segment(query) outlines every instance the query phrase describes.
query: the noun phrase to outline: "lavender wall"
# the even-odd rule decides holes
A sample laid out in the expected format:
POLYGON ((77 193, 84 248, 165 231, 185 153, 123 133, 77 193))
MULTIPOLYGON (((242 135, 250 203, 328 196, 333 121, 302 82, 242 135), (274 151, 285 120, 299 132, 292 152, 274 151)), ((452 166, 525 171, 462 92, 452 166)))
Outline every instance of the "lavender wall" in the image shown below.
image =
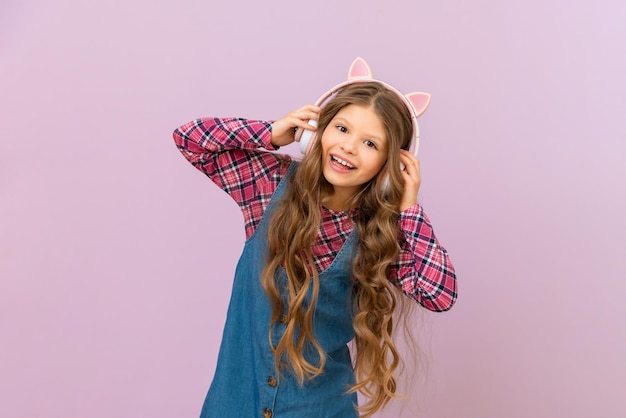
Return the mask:
MULTIPOLYGON (((626 375, 625 279, 626 189, 626 81, 626 3, 618 0, 578 1, 319 1, 310 7, 287 1, 33 1, 4 0, 0 5, 0 403, 1 417, 196 417, 213 372, 235 264, 244 239, 241 216, 232 202, 179 156, 171 139, 171 130, 194 117, 209 115, 275 118, 318 97, 327 88, 342 80, 352 59, 361 54, 378 76, 404 91, 421 90, 433 93, 432 106, 422 119, 422 201, 458 270, 461 296, 455 309, 445 314, 423 313, 422 345, 430 353, 428 379, 414 387, 402 416, 499 418, 623 416, 626 375)), ((398 417, 398 402, 379 416, 398 417)))

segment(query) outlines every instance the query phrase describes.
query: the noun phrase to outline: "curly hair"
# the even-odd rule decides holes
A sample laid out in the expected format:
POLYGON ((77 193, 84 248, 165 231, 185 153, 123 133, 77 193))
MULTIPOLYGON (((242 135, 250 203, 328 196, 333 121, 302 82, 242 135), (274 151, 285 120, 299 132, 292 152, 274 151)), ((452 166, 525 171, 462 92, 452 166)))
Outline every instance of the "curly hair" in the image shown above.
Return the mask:
MULTIPOLYGON (((363 106, 372 109, 383 122, 387 141, 387 159, 377 176, 361 186, 348 204, 358 209, 355 228, 358 235, 358 250, 352 264, 352 272, 355 283, 353 297, 353 324, 356 350, 354 364, 356 383, 347 391, 352 392, 360 391, 370 400, 358 409, 368 418, 395 397, 397 387, 394 374, 400 362, 400 357, 392 336, 394 329, 393 314, 398 304, 396 292, 388 277, 389 266, 397 259, 400 249, 398 220, 403 181, 400 171, 400 149, 408 149, 413 135, 411 116, 406 106, 397 95, 376 82, 360 82, 345 87, 323 107, 319 118, 317 134, 320 139, 326 128, 341 109, 349 105, 363 106)), ((300 384, 321 374, 325 364, 325 356, 322 348, 314 338, 312 320, 319 292, 319 278, 311 251, 321 220, 319 204, 333 194, 333 186, 323 177, 322 145, 319 139, 303 159, 271 220, 268 239, 268 261, 264 268, 261 281, 272 305, 269 339, 274 351, 276 368, 279 372, 285 365, 281 359, 285 358, 300 384), (287 272, 287 321, 286 330, 276 346, 272 345, 271 330, 283 310, 283 300, 275 276, 275 271, 282 264, 287 272), (319 364, 312 364, 303 356, 308 343, 319 353, 319 364)))

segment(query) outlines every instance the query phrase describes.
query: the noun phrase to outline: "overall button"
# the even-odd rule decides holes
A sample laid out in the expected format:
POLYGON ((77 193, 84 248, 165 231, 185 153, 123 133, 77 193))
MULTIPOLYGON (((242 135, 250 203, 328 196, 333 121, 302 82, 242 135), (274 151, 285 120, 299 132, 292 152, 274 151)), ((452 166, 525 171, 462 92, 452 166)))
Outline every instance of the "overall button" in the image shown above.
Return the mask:
POLYGON ((276 387, 277 385, 277 380, 274 376, 270 376, 267 380, 268 385, 271 387, 276 387))
POLYGON ((272 417, 272 413, 271 409, 267 408, 265 408, 263 414, 264 414, 264 418, 270 418, 272 417))
POLYGON ((286 324, 288 322, 288 318, 286 314, 282 314, 279 316, 279 320, 282 324, 286 324))

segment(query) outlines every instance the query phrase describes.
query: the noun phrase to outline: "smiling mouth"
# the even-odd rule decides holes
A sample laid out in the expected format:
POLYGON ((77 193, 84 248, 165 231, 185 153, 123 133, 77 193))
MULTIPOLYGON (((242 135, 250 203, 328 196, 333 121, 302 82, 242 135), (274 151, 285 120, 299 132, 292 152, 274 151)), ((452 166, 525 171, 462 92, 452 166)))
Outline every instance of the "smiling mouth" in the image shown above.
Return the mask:
POLYGON ((341 165, 343 168, 351 170, 357 168, 346 161, 339 158, 333 155, 331 155, 331 162, 341 165))

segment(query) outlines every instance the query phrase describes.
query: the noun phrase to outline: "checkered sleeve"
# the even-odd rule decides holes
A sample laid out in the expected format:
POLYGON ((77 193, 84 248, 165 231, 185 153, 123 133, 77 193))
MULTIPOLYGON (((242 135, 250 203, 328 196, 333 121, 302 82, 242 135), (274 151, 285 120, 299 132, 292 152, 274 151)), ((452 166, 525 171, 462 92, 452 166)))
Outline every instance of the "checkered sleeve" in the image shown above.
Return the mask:
POLYGON ((434 233, 430 222, 421 205, 417 204, 400 213, 400 228, 405 238, 401 243, 401 251, 397 262, 391 266, 390 273, 391 278, 405 294, 414 299, 424 307, 432 311, 439 312, 449 310, 455 302, 457 297, 457 287, 455 270, 444 247, 440 245, 434 233))
POLYGON ((259 148, 272 151, 277 150, 271 143, 271 122, 238 118, 200 118, 187 123, 176 129, 173 134, 174 140, 179 150, 187 160, 232 197, 243 211, 247 237, 251 236, 280 180, 287 170, 291 159, 287 156, 263 151, 259 148))

